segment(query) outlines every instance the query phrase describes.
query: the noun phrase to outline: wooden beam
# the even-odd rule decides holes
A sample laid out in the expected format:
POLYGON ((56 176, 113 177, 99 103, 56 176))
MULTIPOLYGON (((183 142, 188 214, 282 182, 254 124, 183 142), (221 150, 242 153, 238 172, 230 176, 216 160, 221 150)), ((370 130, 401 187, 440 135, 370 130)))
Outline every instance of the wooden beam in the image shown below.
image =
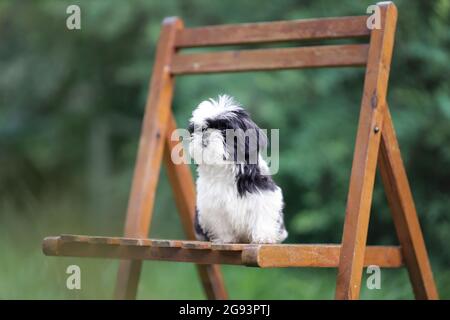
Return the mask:
POLYGON ((242 264, 241 255, 241 251, 233 251, 225 252, 201 249, 197 248, 181 248, 177 246, 173 247, 154 245, 150 242, 145 241, 141 242, 137 241, 126 241, 122 242, 118 245, 106 243, 98 243, 90 241, 67 241, 58 237, 49 237, 44 240, 43 250, 46 255, 70 256, 75 257, 88 257, 135 260, 137 261, 148 260, 191 262, 199 264, 226 264, 237 265, 242 264))
MULTIPOLYGON (((150 260, 156 260, 186 262, 201 264, 221 264, 242 265, 266 268, 275 267, 322 267, 326 268, 337 267, 339 262, 340 245, 319 245, 279 244, 275 245, 265 244, 212 244, 208 242, 196 241, 142 239, 110 237, 103 238, 99 241, 98 237, 64 235, 57 237, 49 237, 44 239, 43 250, 46 255, 55 256, 66 256, 150 260)), ((373 265, 390 268, 397 268, 403 266, 403 261, 400 247, 392 246, 368 246, 365 257, 364 266, 373 265)))
POLYGON ((186 28, 179 31, 177 37, 175 46, 180 48, 244 44, 277 42, 288 41, 295 41, 308 39, 331 39, 360 37, 369 36, 370 32, 366 26, 367 16, 354 16, 352 17, 344 17, 300 20, 254 23, 227 25, 208 26, 193 28, 186 28))
POLYGON ((439 298, 429 260, 417 213, 401 155, 392 120, 387 104, 386 106, 384 124, 382 133, 380 157, 378 163, 385 191, 392 214, 398 238, 401 245, 406 266, 407 266, 414 293, 417 299, 437 299, 439 298))
POLYGON ((335 299, 358 299, 359 297, 369 220, 378 154, 383 126, 383 118, 393 46, 397 13, 395 5, 391 2, 383 2, 379 4, 381 16, 381 29, 372 30, 371 35, 366 74, 352 167, 342 242, 342 249, 340 253, 340 262, 337 279, 335 299))
MULTIPOLYGON (((259 247, 247 247, 244 251, 243 256, 244 264, 248 265, 252 265, 264 268, 275 267, 316 267, 331 268, 339 266, 339 258, 341 247, 340 245, 291 245, 262 245, 259 247)), ((400 247, 378 246, 368 246, 365 255, 364 266, 375 265, 388 268, 398 268, 403 265, 403 261, 400 247)))
POLYGON ((348 44, 346 45, 335 45, 287 48, 243 50, 215 52, 186 54, 179 53, 174 56, 171 68, 171 73, 175 75, 228 72, 236 72, 266 70, 276 70, 302 68, 331 67, 363 66, 367 63, 368 48, 368 44, 348 44))

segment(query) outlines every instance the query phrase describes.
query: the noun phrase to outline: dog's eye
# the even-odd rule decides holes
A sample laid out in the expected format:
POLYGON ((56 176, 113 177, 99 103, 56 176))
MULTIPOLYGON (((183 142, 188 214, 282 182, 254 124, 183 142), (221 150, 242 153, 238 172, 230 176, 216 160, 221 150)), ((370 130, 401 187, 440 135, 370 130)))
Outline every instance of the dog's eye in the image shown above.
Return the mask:
POLYGON ((189 123, 188 130, 191 135, 194 131, 194 124, 193 123, 189 123))

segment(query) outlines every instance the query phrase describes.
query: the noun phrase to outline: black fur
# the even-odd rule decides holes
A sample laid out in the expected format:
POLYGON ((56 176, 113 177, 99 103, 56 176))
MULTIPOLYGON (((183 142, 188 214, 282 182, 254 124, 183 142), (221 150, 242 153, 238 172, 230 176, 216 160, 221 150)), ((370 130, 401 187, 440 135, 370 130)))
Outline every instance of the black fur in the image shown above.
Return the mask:
POLYGON ((241 197, 247 193, 251 193, 258 192, 258 190, 269 190, 273 191, 276 189, 276 185, 270 176, 261 174, 260 169, 258 165, 252 164, 246 164, 242 166, 243 170, 239 169, 236 177, 237 191, 241 197))
POLYGON ((194 226, 196 237, 199 240, 206 241, 210 241, 210 239, 207 233, 204 231, 199 222, 198 213, 198 211, 196 207, 195 213, 194 226))
POLYGON ((192 134, 194 131, 194 123, 190 122, 189 121, 188 130, 189 132, 192 136, 192 134))

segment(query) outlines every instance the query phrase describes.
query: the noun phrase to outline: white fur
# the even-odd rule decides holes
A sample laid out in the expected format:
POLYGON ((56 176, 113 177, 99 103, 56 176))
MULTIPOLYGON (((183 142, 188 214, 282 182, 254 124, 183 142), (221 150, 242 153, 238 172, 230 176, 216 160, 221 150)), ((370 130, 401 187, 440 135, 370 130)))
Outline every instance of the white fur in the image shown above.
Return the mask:
MULTIPOLYGON (((193 132, 189 149, 191 156, 198 165, 198 178, 196 182, 197 190, 197 205, 199 222, 203 229, 207 230, 211 241, 229 243, 243 242, 248 243, 279 243, 286 239, 287 233, 284 229, 280 233, 280 217, 283 207, 283 199, 281 189, 277 186, 274 191, 268 190, 261 190, 251 193, 247 193, 243 196, 238 194, 235 178, 237 167, 233 164, 223 162, 223 154, 227 158, 226 149, 223 144, 223 138, 219 130, 208 130, 207 136, 208 142, 206 147, 201 143, 205 138, 201 132, 193 132)), ((219 115, 226 116, 228 111, 240 107, 233 99, 227 96, 220 96, 218 101, 213 100, 203 101, 193 113, 191 120, 196 126, 204 125, 206 119, 211 119, 219 115)), ((267 163, 259 154, 259 165, 262 173, 269 174, 267 163)))
POLYGON ((241 106, 236 102, 235 102, 233 98, 227 95, 220 95, 218 100, 211 99, 201 102, 198 106, 194 111, 192 115, 191 122, 192 122, 199 126, 203 125, 205 120, 216 117, 219 115, 224 114, 229 111, 239 108, 241 106))

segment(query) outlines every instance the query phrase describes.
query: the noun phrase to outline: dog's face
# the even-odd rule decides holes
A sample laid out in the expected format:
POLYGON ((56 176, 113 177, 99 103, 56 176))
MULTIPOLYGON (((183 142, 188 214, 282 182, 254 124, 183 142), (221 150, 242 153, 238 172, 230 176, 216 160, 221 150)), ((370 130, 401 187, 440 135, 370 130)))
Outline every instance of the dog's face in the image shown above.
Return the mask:
POLYGON ((221 165, 228 163, 257 163, 259 150, 266 145, 266 137, 256 124, 251 120, 247 112, 236 102, 231 97, 224 95, 220 95, 217 100, 210 99, 199 104, 193 113, 189 125, 189 131, 191 135, 191 140, 189 146, 189 152, 196 164, 221 165))

